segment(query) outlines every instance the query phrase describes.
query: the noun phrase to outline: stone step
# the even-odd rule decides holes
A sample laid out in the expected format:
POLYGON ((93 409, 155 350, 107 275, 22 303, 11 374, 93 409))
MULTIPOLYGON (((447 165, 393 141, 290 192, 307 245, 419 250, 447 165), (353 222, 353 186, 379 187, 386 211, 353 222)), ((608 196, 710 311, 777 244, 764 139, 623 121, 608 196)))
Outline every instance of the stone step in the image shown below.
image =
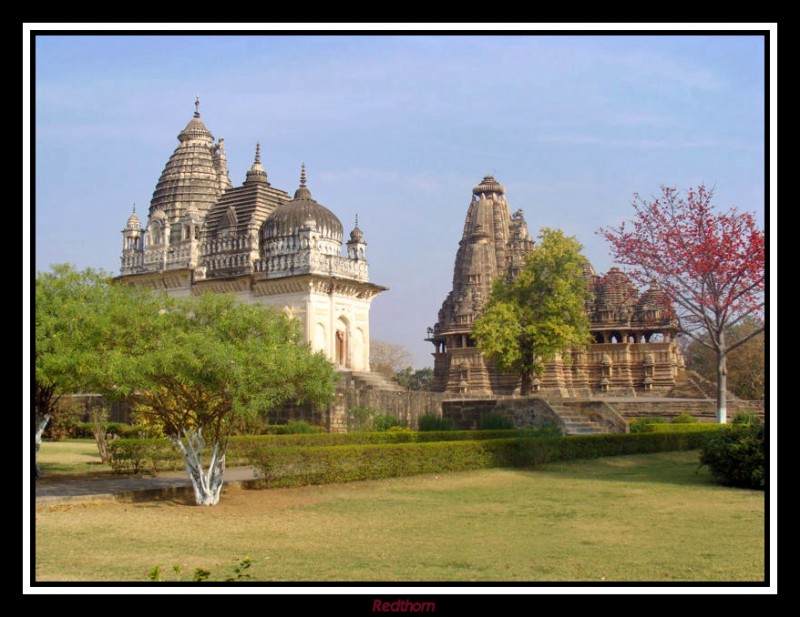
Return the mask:
POLYGON ((404 392, 405 389, 378 373, 340 369, 340 374, 355 386, 370 389, 386 391, 404 392))
POLYGON ((599 434, 607 432, 598 429, 577 427, 578 428, 573 428, 567 427, 566 435, 578 435, 599 434))

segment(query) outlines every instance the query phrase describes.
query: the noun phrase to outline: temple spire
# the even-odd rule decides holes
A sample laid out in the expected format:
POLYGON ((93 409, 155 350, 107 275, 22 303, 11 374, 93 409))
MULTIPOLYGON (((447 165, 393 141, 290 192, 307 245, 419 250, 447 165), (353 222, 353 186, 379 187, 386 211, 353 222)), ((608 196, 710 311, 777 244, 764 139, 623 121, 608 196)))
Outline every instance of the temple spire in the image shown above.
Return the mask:
POLYGON ((306 184, 307 180, 306 175, 305 164, 304 161, 301 165, 300 186, 302 188, 306 188, 306 184))
POLYGON ((199 119, 200 115, 199 111, 200 99, 199 94, 197 94, 196 97, 195 104, 194 102, 195 108, 194 117, 199 119))
POLYGON ((255 164, 259 164, 261 163, 260 158, 260 142, 257 142, 256 147, 255 160, 255 164))

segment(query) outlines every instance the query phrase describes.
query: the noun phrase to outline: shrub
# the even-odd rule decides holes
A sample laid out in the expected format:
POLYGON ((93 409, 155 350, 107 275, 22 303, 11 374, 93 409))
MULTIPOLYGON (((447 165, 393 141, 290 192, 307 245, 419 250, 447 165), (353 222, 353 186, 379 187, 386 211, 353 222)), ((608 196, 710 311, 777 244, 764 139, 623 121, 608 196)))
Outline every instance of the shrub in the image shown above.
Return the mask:
MULTIPOLYGON (((66 439, 75 437, 75 427, 78 422, 81 410, 79 404, 70 399, 63 399, 58 403, 56 412, 51 419, 44 431, 43 437, 52 441, 62 441, 66 439)), ((89 438, 93 437, 90 433, 89 438)))
POLYGON ((732 424, 737 425, 757 425, 762 424, 762 421, 758 414, 751 412, 740 412, 733 418, 732 424))
POLYGON ((764 438, 764 424, 743 424, 724 428, 708 438, 701 451, 700 464, 708 466, 713 476, 722 483, 733 486, 764 490, 766 481, 764 438))
POLYGON ((373 430, 380 432, 384 432, 393 428, 402 427, 405 425, 397 418, 392 416, 377 414, 373 419, 373 430))
POLYGON ((275 434, 285 435, 286 434, 315 434, 325 432, 325 431, 322 427, 314 426, 303 420, 290 420, 284 425, 278 425, 275 434))
POLYGON ((503 415, 496 413, 490 413, 481 417, 479 423, 479 430, 510 430, 515 428, 513 420, 503 415))
POLYGON ((419 417, 418 424, 418 430, 427 432, 430 431, 452 431, 456 430, 456 426, 451 420, 443 418, 435 414, 426 414, 419 417))
POLYGON ((673 418, 672 423, 675 424, 693 424, 698 422, 697 418, 687 412, 683 412, 677 416, 673 418))
POLYGON ((373 419, 375 416, 380 414, 380 411, 373 408, 358 408, 350 408, 348 415, 348 431, 353 431, 357 432, 362 431, 370 431, 373 427, 373 419))
POLYGON ((664 418, 660 417, 646 417, 633 420, 629 423, 629 429, 631 433, 636 433, 645 432, 645 427, 652 424, 662 424, 666 422, 664 418))

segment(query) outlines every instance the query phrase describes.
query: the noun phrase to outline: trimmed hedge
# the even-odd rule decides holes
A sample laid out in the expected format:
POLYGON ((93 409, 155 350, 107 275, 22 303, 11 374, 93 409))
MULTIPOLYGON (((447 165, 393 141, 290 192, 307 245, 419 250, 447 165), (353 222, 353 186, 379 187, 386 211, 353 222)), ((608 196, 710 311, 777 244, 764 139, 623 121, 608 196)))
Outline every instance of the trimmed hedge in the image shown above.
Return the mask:
POLYGON ((356 445, 332 447, 311 447, 261 448, 252 452, 251 463, 263 484, 268 487, 286 487, 394 477, 428 473, 438 473, 500 467, 529 467, 549 462, 563 461, 576 459, 694 449, 698 449, 706 435, 696 432, 679 433, 621 434, 534 438, 526 438, 371 445, 356 445))
POLYGON ((674 433, 697 432, 714 432, 725 427, 727 425, 712 423, 676 423, 674 424, 649 424, 644 427, 642 432, 649 433, 674 433))
MULTIPOLYGON (((258 448, 313 447, 327 446, 340 447, 351 445, 423 442, 487 440, 514 437, 527 434, 536 434, 536 431, 511 430, 493 431, 458 431, 424 432, 391 430, 383 432, 371 432, 336 434, 327 433, 311 434, 234 436, 230 438, 226 459, 227 466, 248 465, 250 453, 258 448)), ((182 453, 168 439, 119 439, 110 444, 112 470, 118 473, 150 473, 158 471, 179 469, 183 467, 182 453)))

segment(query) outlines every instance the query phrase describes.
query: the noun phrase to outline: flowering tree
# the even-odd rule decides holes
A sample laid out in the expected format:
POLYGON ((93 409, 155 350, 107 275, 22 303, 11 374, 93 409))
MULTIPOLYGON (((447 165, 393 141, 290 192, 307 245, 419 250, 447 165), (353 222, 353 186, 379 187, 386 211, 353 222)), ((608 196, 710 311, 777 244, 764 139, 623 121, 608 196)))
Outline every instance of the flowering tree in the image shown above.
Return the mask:
POLYGON ((673 188, 663 186, 661 196, 648 201, 635 194, 633 205, 635 215, 630 223, 624 222, 618 227, 602 228, 599 233, 610 243, 614 261, 629 266, 628 275, 642 285, 659 285, 675 305, 681 331, 716 354, 717 382, 717 420, 722 423, 727 421, 726 400, 727 354, 763 331, 765 267, 765 237, 751 213, 740 213, 735 208, 719 213, 712 204, 713 190, 702 186, 682 193, 673 188), (747 319, 756 320, 759 326, 745 331, 733 327, 747 319), (730 338, 731 333, 741 332, 741 336, 730 338))

